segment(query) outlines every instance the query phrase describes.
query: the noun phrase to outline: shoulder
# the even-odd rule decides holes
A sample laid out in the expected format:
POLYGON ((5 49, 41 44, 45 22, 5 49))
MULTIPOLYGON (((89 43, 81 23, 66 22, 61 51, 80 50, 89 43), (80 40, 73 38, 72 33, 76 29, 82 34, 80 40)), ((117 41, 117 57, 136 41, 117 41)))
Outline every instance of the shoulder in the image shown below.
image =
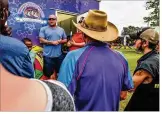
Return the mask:
POLYGON ((115 52, 123 56, 124 58, 124 54, 122 52, 115 50, 114 49, 115 52))
POLYGON ((119 51, 115 50, 116 53, 120 56, 126 61, 127 61, 127 60, 123 53, 119 51))
POLYGON ((53 100, 53 104, 52 111, 73 111, 75 110, 75 106, 73 98, 69 92, 64 85, 64 84, 55 80, 51 80, 47 81, 43 81, 46 83, 50 89, 52 93, 53 100))
POLYGON ((152 66, 160 65, 159 64, 159 54, 155 54, 151 56, 145 60, 140 63, 141 64, 146 66, 147 65, 151 67, 152 66))
POLYGON ((66 58, 78 59, 82 53, 86 50, 87 47, 88 46, 84 47, 71 51, 68 53, 66 58))
POLYGON ((147 59, 146 60, 146 61, 150 61, 159 62, 159 54, 155 54, 153 55, 147 59))
POLYGON ((12 51, 12 55, 14 53, 17 54, 15 53, 20 54, 24 54, 29 52, 28 48, 26 47, 24 43, 17 39, 12 37, 5 36, 1 36, 0 39, 0 43, 1 47, 0 45, 0 50, 6 52, 7 53, 11 53, 12 51))
POLYGON ((154 77, 158 76, 159 74, 159 60, 157 56, 158 56, 158 55, 154 57, 151 57, 143 61, 139 62, 139 63, 134 72, 134 75, 137 71, 142 70, 147 71, 149 73, 154 77))
POLYGON ((42 29, 40 30, 44 30, 49 28, 49 26, 45 26, 40 28, 42 29))
POLYGON ((64 29, 62 27, 58 26, 57 25, 57 30, 64 31, 64 29))

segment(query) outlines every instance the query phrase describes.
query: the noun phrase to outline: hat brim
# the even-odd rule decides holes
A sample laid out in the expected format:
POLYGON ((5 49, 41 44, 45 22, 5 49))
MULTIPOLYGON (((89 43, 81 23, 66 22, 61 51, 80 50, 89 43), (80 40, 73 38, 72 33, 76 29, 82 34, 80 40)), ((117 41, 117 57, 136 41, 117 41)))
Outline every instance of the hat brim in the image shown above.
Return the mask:
POLYGON ((103 32, 95 31, 84 28, 79 24, 77 24, 72 20, 73 23, 76 28, 77 28, 90 37, 96 40, 104 42, 113 41, 117 39, 118 37, 118 29, 117 28, 113 23, 109 22, 108 21, 107 30, 103 32))

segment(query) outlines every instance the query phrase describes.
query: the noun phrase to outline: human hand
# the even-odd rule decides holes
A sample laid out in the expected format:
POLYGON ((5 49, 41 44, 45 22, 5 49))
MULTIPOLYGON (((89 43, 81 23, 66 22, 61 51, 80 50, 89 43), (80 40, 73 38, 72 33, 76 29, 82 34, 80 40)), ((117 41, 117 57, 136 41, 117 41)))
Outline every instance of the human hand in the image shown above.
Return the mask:
POLYGON ((71 41, 68 41, 67 44, 68 47, 71 47, 72 46, 71 41))
POLYGON ((77 44, 76 43, 73 39, 69 42, 73 45, 77 44))
POLYGON ((58 45, 60 43, 57 41, 51 41, 51 44, 54 45, 58 45))
POLYGON ((120 100, 125 100, 127 97, 127 91, 121 91, 120 94, 120 100))
POLYGON ((62 40, 60 39, 58 40, 57 40, 59 44, 60 44, 62 40))

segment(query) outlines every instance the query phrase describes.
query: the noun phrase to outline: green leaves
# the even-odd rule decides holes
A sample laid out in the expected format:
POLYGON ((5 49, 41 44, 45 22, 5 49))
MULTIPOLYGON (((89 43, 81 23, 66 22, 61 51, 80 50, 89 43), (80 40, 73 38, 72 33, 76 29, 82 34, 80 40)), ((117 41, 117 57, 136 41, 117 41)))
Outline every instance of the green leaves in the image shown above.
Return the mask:
POLYGON ((151 10, 150 15, 147 17, 142 18, 145 20, 143 21, 149 24, 149 25, 154 27, 155 26, 159 26, 159 7, 160 9, 159 4, 159 0, 147 0, 146 5, 146 10, 151 10))

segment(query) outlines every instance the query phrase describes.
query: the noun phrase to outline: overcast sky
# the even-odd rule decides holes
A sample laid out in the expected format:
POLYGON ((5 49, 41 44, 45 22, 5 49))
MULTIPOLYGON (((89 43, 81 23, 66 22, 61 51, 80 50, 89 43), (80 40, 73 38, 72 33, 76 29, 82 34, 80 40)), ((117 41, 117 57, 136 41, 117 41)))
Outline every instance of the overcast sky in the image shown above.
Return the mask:
POLYGON ((121 32, 123 27, 125 27, 131 25, 140 27, 143 26, 147 26, 147 23, 144 23, 143 17, 148 16, 149 12, 145 9, 145 2, 147 1, 143 0, 134 1, 132 0, 131 1, 125 0, 121 1, 113 0, 115 1, 111 0, 102 0, 100 3, 100 10, 105 11, 108 15, 108 20, 113 23, 117 26, 119 30, 119 35, 121 32))

